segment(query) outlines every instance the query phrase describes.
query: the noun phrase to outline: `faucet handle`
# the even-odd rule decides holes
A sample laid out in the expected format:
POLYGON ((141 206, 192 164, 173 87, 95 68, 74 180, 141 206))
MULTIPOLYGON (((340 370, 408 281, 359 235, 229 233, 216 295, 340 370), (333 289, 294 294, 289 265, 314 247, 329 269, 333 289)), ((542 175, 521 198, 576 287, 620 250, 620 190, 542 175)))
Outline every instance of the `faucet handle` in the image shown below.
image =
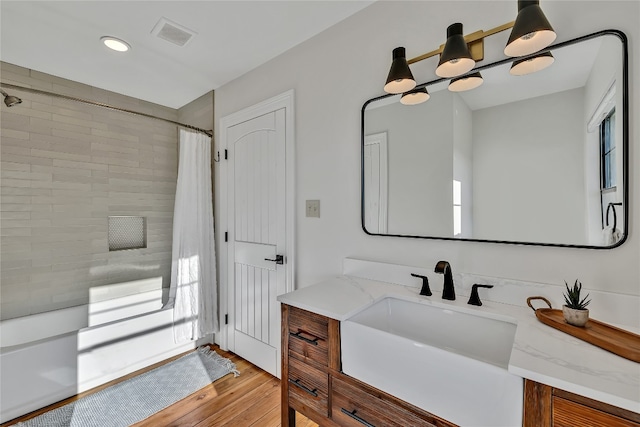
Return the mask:
POLYGON ((478 289, 479 288, 493 288, 493 285, 474 284, 473 286, 472 284, 472 290, 471 295, 468 302, 471 305, 482 306, 482 303, 479 296, 478 289))
POLYGON ((421 290, 419 295, 430 296, 432 295, 429 285, 428 277, 421 275, 411 273, 411 276, 421 278, 423 282, 421 290))

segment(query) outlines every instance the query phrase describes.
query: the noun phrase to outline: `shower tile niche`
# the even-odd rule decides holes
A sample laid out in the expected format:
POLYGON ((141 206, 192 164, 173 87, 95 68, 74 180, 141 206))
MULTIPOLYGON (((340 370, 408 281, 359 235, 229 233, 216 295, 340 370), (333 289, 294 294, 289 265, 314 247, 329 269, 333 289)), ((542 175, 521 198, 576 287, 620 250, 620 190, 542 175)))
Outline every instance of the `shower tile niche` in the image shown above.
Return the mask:
POLYGON ((109 251, 115 251, 133 249, 141 249, 147 247, 146 218, 139 216, 108 216, 108 237, 109 251))

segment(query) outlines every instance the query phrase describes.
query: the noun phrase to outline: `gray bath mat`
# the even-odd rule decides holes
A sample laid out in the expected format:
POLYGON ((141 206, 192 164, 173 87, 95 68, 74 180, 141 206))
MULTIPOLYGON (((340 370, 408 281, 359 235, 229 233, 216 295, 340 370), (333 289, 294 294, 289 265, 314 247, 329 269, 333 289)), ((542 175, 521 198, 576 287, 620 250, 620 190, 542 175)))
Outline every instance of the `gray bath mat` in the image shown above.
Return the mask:
POLYGON ((198 350, 157 368, 122 382, 26 421, 16 424, 22 427, 125 427, 140 421, 184 398, 229 373, 239 374, 234 363, 220 356, 208 347, 202 347, 198 350))

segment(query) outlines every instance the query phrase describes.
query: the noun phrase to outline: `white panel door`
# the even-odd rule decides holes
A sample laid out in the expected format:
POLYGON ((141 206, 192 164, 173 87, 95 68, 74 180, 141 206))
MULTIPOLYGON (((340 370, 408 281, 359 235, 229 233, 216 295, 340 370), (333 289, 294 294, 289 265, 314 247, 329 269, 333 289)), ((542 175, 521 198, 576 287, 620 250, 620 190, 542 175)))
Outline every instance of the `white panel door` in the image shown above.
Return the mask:
POLYGON ((275 298, 286 291, 286 273, 284 264, 286 260, 285 201, 285 108, 230 126, 227 131, 227 144, 229 152, 228 187, 229 255, 228 260, 229 304, 228 349, 276 376, 280 376, 280 305, 275 298))
POLYGON ((387 158, 387 134, 384 132, 365 136, 364 147, 364 180, 362 184, 364 187, 364 193, 365 227, 368 232, 373 233, 381 233, 383 234, 387 232, 387 196, 388 186, 387 171, 388 167, 387 158))

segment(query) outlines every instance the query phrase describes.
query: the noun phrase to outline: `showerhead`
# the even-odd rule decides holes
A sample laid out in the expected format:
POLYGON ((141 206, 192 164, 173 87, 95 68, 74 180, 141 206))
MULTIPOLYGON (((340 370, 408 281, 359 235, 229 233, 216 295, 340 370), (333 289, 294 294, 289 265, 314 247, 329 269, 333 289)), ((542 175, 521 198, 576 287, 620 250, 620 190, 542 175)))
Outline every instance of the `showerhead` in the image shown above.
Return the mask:
POLYGON ((22 103, 22 100, 19 98, 15 96, 6 96, 4 100, 5 105, 6 105, 9 107, 22 103))
POLYGON ((22 103, 21 99, 15 96, 8 95, 5 91, 1 90, 0 89, 0 93, 4 96, 4 102, 7 107, 11 107, 18 104, 22 103))

